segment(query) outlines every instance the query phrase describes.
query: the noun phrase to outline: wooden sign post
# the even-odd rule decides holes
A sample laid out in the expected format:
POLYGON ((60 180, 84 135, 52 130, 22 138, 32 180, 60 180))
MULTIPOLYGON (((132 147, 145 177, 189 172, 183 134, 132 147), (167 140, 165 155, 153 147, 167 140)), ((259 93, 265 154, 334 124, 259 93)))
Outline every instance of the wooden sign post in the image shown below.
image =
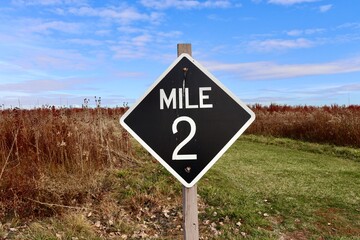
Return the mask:
MULTIPOLYGON (((197 184, 196 184, 189 188, 183 186, 183 218, 184 240, 198 240, 199 238, 198 212, 197 197, 197 184)), ((181 54, 186 53, 192 56, 191 44, 177 44, 177 52, 178 58, 181 54)))
POLYGON ((153 84, 148 90, 120 119, 121 125, 173 175, 183 184, 183 196, 184 240, 199 240, 199 233, 197 197, 197 188, 196 184, 200 179, 215 163, 246 129, 255 118, 254 113, 209 72, 191 57, 191 44, 178 44, 177 49, 178 57, 168 68, 153 84))

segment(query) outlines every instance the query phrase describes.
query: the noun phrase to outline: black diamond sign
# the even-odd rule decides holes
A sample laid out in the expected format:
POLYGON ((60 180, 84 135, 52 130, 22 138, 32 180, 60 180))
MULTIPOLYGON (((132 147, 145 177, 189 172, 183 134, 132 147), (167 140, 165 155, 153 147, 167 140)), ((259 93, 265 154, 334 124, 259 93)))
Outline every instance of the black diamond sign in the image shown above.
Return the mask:
POLYGON ((212 75, 188 54, 182 54, 176 60, 158 79, 141 99, 124 114, 120 120, 121 124, 136 139, 169 171, 186 187, 192 187, 211 167, 236 140, 255 119, 254 113, 228 90, 212 75))

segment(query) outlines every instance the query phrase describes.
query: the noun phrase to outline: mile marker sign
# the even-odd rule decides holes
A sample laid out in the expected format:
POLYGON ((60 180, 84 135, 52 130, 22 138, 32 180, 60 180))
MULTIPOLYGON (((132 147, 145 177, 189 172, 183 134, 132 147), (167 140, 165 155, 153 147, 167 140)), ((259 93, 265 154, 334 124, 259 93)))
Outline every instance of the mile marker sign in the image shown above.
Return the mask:
POLYGON ((190 188, 204 175, 255 119, 255 114, 210 73, 188 54, 181 54, 138 101, 120 119, 121 125, 143 146, 172 174, 186 187, 190 188))

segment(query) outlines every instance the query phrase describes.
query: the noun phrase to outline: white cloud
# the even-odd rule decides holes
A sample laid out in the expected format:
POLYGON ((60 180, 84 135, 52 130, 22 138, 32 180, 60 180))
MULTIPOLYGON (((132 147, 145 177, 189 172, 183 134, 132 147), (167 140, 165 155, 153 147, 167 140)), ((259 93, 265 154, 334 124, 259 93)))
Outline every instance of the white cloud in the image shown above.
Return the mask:
POLYGON ((157 35, 162 38, 175 38, 181 36, 183 33, 180 31, 171 31, 167 32, 158 32, 157 35))
POLYGON ((121 26, 117 28, 118 31, 122 33, 128 34, 143 33, 147 31, 143 28, 134 27, 130 25, 123 25, 125 26, 121 26))
POLYGON ((136 46, 144 46, 152 40, 152 36, 148 34, 145 34, 137 36, 133 38, 132 39, 132 44, 136 46))
POLYGON ((319 7, 319 11, 323 13, 328 12, 331 8, 332 10, 333 5, 331 4, 327 4, 329 5, 323 5, 319 7))
POLYGON ((143 13, 139 12, 136 8, 132 7, 122 7, 118 8, 116 7, 96 8, 85 6, 78 8, 70 8, 69 11, 72 14, 79 16, 84 16, 97 17, 114 20, 124 24, 137 21, 149 21, 153 23, 159 22, 163 15, 155 12, 148 14, 143 13))
POLYGON ((126 43, 120 43, 120 44, 113 46, 110 47, 110 50, 113 51, 113 57, 116 59, 134 59, 143 58, 146 54, 145 49, 139 49, 139 47, 135 47, 126 43))
POLYGON ((109 36, 111 32, 111 30, 105 29, 102 29, 95 31, 95 34, 98 36, 109 36))
POLYGON ((347 29, 345 28, 359 29, 360 27, 360 22, 348 22, 350 23, 345 23, 338 26, 336 27, 339 29, 347 29))
POLYGON ((37 5, 49 6, 54 5, 68 4, 75 5, 82 5, 86 3, 86 0, 11 0, 12 4, 17 5, 22 5, 26 6, 37 5))
POLYGON ((49 76, 46 72, 39 70, 29 68, 25 65, 15 63, 6 61, 1 61, 0 59, 0 82, 3 83, 16 82, 20 80, 29 79, 33 78, 34 77, 40 78, 49 77, 49 76))
POLYGON ((50 5, 61 4, 62 2, 62 0, 12 0, 12 4, 19 5, 50 5))
POLYGON ((291 30, 286 32, 288 34, 286 35, 293 36, 301 36, 303 34, 303 30, 293 29, 295 30, 291 30))
POLYGON ((293 40, 281 39, 275 39, 259 40, 251 41, 249 44, 249 48, 252 50, 264 52, 272 51, 285 50, 290 49, 307 48, 311 47, 315 44, 313 42, 304 38, 298 38, 293 40))
POLYGON ((83 82, 83 80, 75 79, 67 79, 65 80, 60 81, 54 80, 33 80, 16 83, 10 83, 0 84, 0 91, 10 91, 20 93, 18 92, 27 93, 31 93, 31 94, 44 92, 55 91, 64 90, 68 90, 72 89, 78 84, 83 82))
POLYGON ((18 71, 22 69, 22 67, 18 65, 8 62, 0 60, 0 71, 2 72, 7 71, 11 72, 14 71, 18 71))
POLYGON ((138 78, 143 77, 145 76, 144 72, 121 71, 115 71, 117 72, 113 72, 112 74, 117 77, 120 78, 124 79, 125 77, 126 79, 133 78, 138 78))
POLYGON ((286 34, 289 36, 291 36, 296 37, 294 36, 309 35, 316 34, 325 32, 326 30, 322 28, 314 28, 312 29, 294 29, 286 32, 286 34))
MULTIPOLYGON (((339 105, 340 101, 345 102, 347 101, 341 100, 341 96, 352 94, 357 95, 360 90, 360 83, 348 83, 350 84, 337 85, 329 86, 329 84, 311 84, 310 86, 298 88, 294 87, 284 87, 279 89, 275 89, 271 88, 262 89, 262 93, 257 93, 257 96, 253 98, 242 98, 245 102, 253 104, 259 103, 264 104, 279 103, 290 104, 293 102, 297 104, 301 101, 303 104, 307 104, 310 102, 316 103, 321 105, 325 102, 337 102, 339 105)), ((351 103, 349 98, 348 98, 347 104, 351 103)))
POLYGON ((328 87, 324 90, 329 93, 342 94, 356 91, 360 91, 360 85, 359 83, 356 83, 352 84, 342 85, 330 87, 328 87))
POLYGON ((355 72, 360 72, 360 57, 354 58, 324 63, 312 64, 279 64, 272 62, 261 62, 239 63, 232 64, 212 62, 207 64, 209 69, 215 71, 222 71, 234 73, 244 78, 249 79, 277 79, 290 78, 314 75, 320 75, 337 74, 355 72))
POLYGON ((268 3, 282 5, 287 5, 287 6, 296 4, 312 2, 322 1, 320 0, 268 0, 268 3))
POLYGON ((347 84, 340 84, 334 85, 324 84, 326 85, 313 86, 306 88, 296 89, 292 89, 288 88, 280 90, 268 90, 266 91, 281 93, 285 93, 309 95, 317 95, 321 94, 332 95, 345 94, 351 92, 355 92, 360 91, 360 84, 358 83, 349 83, 347 84))
POLYGON ((325 29, 321 28, 316 28, 312 29, 305 29, 304 32, 305 34, 309 35, 313 34, 322 33, 326 31, 325 29))
POLYGON ((44 22, 36 20, 30 20, 30 18, 25 29, 25 31, 38 33, 42 33, 47 34, 54 30, 57 31, 68 33, 73 33, 75 34, 80 32, 81 25, 77 23, 66 22, 62 21, 52 21, 44 22))
POLYGON ((70 43, 82 45, 95 46, 99 46, 103 44, 101 41, 93 39, 76 38, 75 39, 71 39, 65 40, 70 43))
MULTIPOLYGON (((19 52, 14 53, 14 60, 10 63, 20 67, 24 69, 28 69, 37 70, 41 69, 42 72, 55 72, 61 75, 65 70, 70 71, 75 71, 82 70, 91 69, 96 59, 88 58, 77 50, 65 49, 57 49, 45 47, 27 46, 24 45, 19 52)), ((54 73, 51 75, 54 76, 54 73)))
POLYGON ((159 9, 173 8, 182 9, 203 8, 228 8, 232 6, 231 2, 227 0, 209 0, 205 1, 191 0, 142 0, 140 1, 145 7, 159 9))
POLYGON ((118 29, 126 34, 122 36, 121 40, 116 43, 111 45, 110 49, 113 53, 113 57, 116 59, 126 59, 149 58, 153 59, 159 56, 159 49, 163 49, 165 45, 166 46, 171 43, 172 45, 178 42, 178 38, 183 34, 181 31, 172 31, 164 32, 160 31, 156 32, 150 31, 146 29, 122 27, 118 29), (152 46, 150 48, 147 46, 152 46))
POLYGON ((148 43, 154 40, 154 36, 147 33, 142 34, 137 36, 124 38, 124 39, 116 44, 111 46, 110 49, 113 53, 113 57, 116 59, 136 59, 143 58, 149 55, 149 48, 147 48, 148 43))

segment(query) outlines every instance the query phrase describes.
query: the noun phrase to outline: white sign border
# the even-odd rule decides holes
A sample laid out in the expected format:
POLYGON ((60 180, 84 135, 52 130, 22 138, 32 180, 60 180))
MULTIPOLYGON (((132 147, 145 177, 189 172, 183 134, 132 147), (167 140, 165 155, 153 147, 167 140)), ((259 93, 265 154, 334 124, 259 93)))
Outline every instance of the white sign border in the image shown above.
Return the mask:
POLYGON ((239 99, 231 92, 205 68, 188 54, 183 53, 167 68, 149 88, 145 93, 134 105, 130 107, 120 119, 120 123, 141 145, 166 168, 169 172, 179 180, 185 187, 190 188, 196 184, 202 177, 217 161, 226 151, 240 136, 251 124, 255 119, 255 115, 253 111, 244 103, 239 99), (184 57, 191 61, 195 65, 224 91, 236 102, 248 113, 250 114, 250 118, 240 129, 216 155, 196 177, 192 182, 188 183, 164 160, 145 142, 124 122, 126 118, 147 96, 163 79, 176 65, 184 57))

